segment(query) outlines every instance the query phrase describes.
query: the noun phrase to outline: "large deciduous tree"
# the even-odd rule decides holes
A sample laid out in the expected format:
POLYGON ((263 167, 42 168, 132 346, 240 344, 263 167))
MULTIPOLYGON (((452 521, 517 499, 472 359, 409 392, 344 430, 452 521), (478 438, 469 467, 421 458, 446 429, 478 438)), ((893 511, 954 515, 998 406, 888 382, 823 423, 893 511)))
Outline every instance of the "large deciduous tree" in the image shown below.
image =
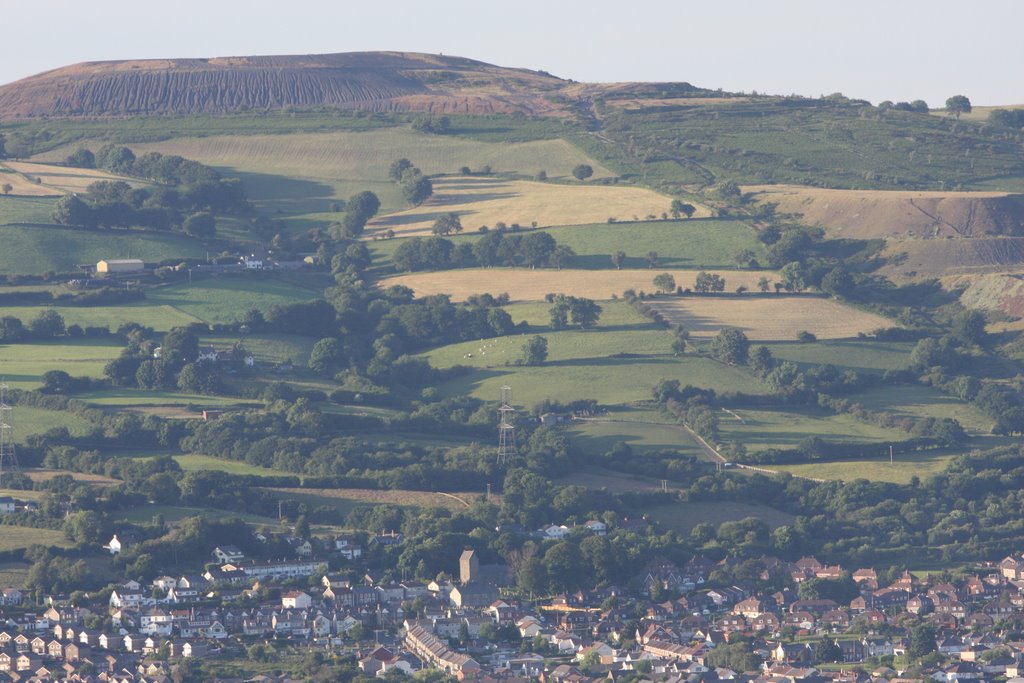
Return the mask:
POLYGON ((962 114, 972 112, 972 106, 970 101, 965 95, 955 95, 948 98, 945 104, 947 113, 955 116, 958 120, 962 114))

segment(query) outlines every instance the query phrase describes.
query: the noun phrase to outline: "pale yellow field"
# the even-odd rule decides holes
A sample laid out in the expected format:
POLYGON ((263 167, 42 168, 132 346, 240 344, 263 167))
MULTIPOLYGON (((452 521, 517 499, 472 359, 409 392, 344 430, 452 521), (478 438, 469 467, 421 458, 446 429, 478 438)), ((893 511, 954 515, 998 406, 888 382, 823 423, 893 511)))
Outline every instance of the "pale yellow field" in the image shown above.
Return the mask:
MULTIPOLYGON (((972 106, 972 112, 960 115, 961 120, 980 121, 985 121, 993 109, 1019 109, 1024 108, 1024 104, 1010 104, 1008 105, 978 106, 972 106)), ((949 116, 944 108, 939 108, 929 111, 933 116, 945 117, 949 116)))
MULTIPOLYGON (((401 235, 430 234, 433 223, 439 215, 449 212, 457 212, 465 232, 474 232, 481 226, 494 227, 499 220, 509 225, 516 223, 528 228, 535 221, 539 227, 606 222, 609 217, 625 221, 652 215, 659 216, 669 208, 672 199, 647 189, 609 185, 569 185, 529 181, 457 176, 434 179, 434 195, 419 207, 379 217, 368 224, 366 233, 371 236, 390 229, 401 235)), ((695 216, 704 217, 711 214, 701 206, 695 216)))
POLYGON ((786 296, 748 296, 714 297, 677 297, 658 299, 651 302, 672 324, 681 324, 693 337, 706 338, 714 336, 725 326, 742 329, 751 340, 768 341, 794 340, 798 332, 807 331, 822 339, 837 339, 854 337, 861 332, 867 333, 879 328, 893 326, 894 322, 883 317, 847 306, 830 299, 786 296))
POLYGON ((24 196, 35 197, 58 196, 64 193, 59 190, 45 185, 36 183, 14 169, 11 163, 0 164, 0 185, 9 184, 12 188, 9 194, 11 196, 24 196))
POLYGON ((32 184, 44 191, 42 195, 35 196, 53 196, 71 192, 82 192, 92 183, 103 180, 119 180, 127 182, 134 186, 141 186, 147 184, 138 180, 120 176, 100 170, 75 168, 32 162, 5 162, 5 165, 23 176, 42 179, 41 185, 32 184))
MULTIPOLYGON (((648 292, 654 292, 653 278, 664 272, 671 273, 679 287, 692 288, 698 271, 689 270, 635 269, 611 270, 491 269, 477 268, 407 274, 384 279, 379 283, 381 287, 400 285, 412 288, 418 297, 442 293, 451 295, 453 301, 461 301, 474 294, 490 293, 496 296, 507 292, 512 301, 540 301, 549 293, 561 293, 604 301, 629 289, 648 292)), ((762 276, 768 277, 771 283, 776 279, 773 273, 742 271, 706 271, 718 274, 725 278, 726 288, 731 292, 741 285, 753 290, 762 276)))

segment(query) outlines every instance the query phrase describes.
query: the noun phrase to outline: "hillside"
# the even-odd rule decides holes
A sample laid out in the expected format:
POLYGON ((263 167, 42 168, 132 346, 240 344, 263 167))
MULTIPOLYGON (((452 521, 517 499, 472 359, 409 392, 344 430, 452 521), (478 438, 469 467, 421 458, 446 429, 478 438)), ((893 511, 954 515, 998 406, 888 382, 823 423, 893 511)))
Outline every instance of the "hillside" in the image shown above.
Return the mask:
POLYGON ((991 235, 1020 235, 1024 230, 1024 196, 998 192, 942 192, 871 190, 836 190, 802 186, 762 185, 744 187, 752 199, 760 203, 775 203, 777 212, 799 215, 803 222, 828 228, 835 236, 859 239, 883 238, 888 239, 953 237, 977 237, 991 235))
POLYGON ((535 115, 557 114, 562 109, 544 96, 566 82, 547 74, 519 69, 503 68, 464 58, 410 53, 378 52, 295 56, 273 56, 86 62, 49 71, 0 87, 0 120, 47 116, 107 116, 222 113, 272 109, 321 107, 383 111, 419 111, 437 113, 523 113, 535 115))

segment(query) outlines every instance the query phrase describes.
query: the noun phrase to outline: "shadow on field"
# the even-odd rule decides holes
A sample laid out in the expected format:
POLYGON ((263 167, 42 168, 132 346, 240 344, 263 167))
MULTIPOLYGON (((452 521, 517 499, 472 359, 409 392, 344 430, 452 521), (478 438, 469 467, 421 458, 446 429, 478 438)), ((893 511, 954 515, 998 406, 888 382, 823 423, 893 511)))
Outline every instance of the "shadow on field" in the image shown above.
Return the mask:
POLYGON ((333 198, 334 189, 328 185, 316 181, 299 179, 278 175, 239 171, 235 169, 222 169, 228 175, 239 178, 243 184, 247 196, 261 208, 272 213, 294 214, 329 212, 331 203, 338 201, 333 198))

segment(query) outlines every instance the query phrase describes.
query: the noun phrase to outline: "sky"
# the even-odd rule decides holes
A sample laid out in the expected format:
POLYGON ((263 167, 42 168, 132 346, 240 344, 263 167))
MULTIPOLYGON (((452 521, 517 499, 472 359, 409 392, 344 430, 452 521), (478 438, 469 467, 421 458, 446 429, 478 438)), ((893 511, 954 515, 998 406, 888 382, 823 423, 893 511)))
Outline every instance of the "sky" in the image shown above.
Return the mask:
POLYGON ((937 108, 952 94, 966 94, 975 105, 1024 104, 1024 2, 1015 0, 702 0, 377 0, 173 0, 1 0, 0 84, 72 63, 96 60, 316 53, 380 50, 429 52, 467 57, 504 66, 532 68, 579 81, 687 81, 698 86, 736 91, 815 96, 837 92, 875 102, 923 99, 937 108))

